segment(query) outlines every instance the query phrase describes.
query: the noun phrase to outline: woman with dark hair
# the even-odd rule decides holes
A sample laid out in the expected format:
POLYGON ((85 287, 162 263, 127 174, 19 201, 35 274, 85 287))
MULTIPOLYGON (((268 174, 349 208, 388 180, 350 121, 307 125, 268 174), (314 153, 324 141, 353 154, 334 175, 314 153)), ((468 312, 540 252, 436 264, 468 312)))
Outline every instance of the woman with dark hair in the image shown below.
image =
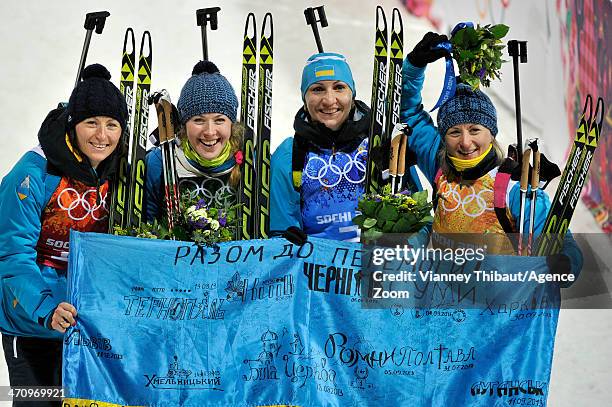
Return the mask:
MULTIPOLYGON (((38 132, 39 145, 24 155, 4 178, 0 186, 0 237, 0 279, 2 299, 2 311, 0 317, 3 347, 11 386, 61 386, 62 335, 75 321, 77 310, 65 301, 67 293, 66 276, 70 230, 93 232, 108 232, 107 196, 109 189, 109 178, 115 170, 118 153, 117 147, 128 116, 126 102, 117 87, 110 82, 110 74, 103 65, 95 64, 83 69, 82 80, 72 92, 67 107, 60 107, 50 112, 38 132)), ((36 405, 60 405, 60 402, 45 404, 41 402, 36 405)))

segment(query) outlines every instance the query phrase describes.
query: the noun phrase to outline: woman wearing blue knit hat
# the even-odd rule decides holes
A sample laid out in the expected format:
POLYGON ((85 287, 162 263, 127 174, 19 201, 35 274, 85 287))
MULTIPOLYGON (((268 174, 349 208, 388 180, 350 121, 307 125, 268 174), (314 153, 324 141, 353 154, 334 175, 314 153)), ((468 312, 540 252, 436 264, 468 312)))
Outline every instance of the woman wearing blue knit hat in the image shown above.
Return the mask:
POLYGON ((336 53, 317 53, 308 58, 303 69, 301 84, 301 94, 304 105, 297 113, 294 120, 295 136, 284 141, 273 154, 271 162, 271 231, 280 233, 291 227, 301 228, 307 235, 339 240, 359 241, 358 227, 352 223, 359 199, 364 192, 370 118, 370 110, 366 104, 356 99, 355 85, 349 64, 343 55, 336 53))
MULTIPOLYGON (((434 188, 435 211, 432 240, 434 244, 441 245, 449 240, 441 236, 459 233, 469 233, 476 241, 478 236, 486 236, 489 253, 508 254, 516 253, 509 234, 518 231, 520 204, 520 185, 512 174, 512 161, 504 159, 503 151, 495 138, 498 132, 496 108, 487 95, 464 84, 459 84, 453 97, 440 107, 437 118, 437 129, 429 114, 423 109, 421 94, 427 64, 448 55, 446 51, 436 46, 448 40, 446 36, 431 33, 426 34, 404 61, 401 119, 414 129, 407 146, 416 153, 418 165, 434 188)), ((568 233, 563 254, 548 259, 556 264, 558 272, 578 274, 582 264, 582 256, 570 234, 568 233)), ((541 233, 551 201, 541 188, 537 193, 537 200, 534 218, 534 233, 541 233)), ((525 216, 525 231, 529 225, 529 217, 525 216)), ((529 207, 524 212, 529 214, 529 207)))
MULTIPOLYGON (((226 208, 236 203, 236 190, 240 180, 241 148, 243 127, 237 123, 238 98, 229 82, 211 61, 200 61, 193 69, 192 75, 186 82, 181 91, 177 106, 181 127, 176 141, 175 160, 181 195, 187 194, 191 199, 204 198, 211 207, 226 208)), ((164 206, 161 147, 157 147, 147 154, 146 208, 147 220, 160 219, 164 206)))

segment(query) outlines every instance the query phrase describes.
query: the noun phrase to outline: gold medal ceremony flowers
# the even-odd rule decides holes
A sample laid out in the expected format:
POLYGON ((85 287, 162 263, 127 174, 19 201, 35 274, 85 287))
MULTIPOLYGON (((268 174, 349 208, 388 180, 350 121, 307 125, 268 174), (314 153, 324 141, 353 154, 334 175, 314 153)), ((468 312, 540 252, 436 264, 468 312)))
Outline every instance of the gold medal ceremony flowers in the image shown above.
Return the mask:
POLYGON ((362 213, 354 218, 352 222, 360 227, 363 242, 373 241, 388 233, 406 234, 418 232, 424 226, 433 221, 431 214, 432 203, 428 201, 428 191, 422 191, 409 195, 406 190, 392 195, 388 184, 384 189, 382 194, 364 194, 358 204, 358 210, 362 213))
POLYGON ((452 50, 452 57, 456 60, 461 81, 471 86, 473 90, 478 89, 481 84, 485 87, 489 87, 492 79, 500 79, 501 74, 500 72, 502 63, 508 62, 502 59, 502 51, 505 47, 501 39, 508 33, 509 27, 503 24, 481 26, 477 24, 476 28, 468 26, 457 30, 451 38, 452 50))
POLYGON ((209 206, 204 198, 188 199, 182 199, 179 218, 174 228, 169 228, 165 219, 160 222, 156 220, 152 223, 144 223, 138 228, 123 228, 115 227, 115 234, 123 236, 131 236, 156 239, 173 239, 187 241, 192 241, 199 244, 208 245, 234 240, 237 227, 236 206, 221 209, 209 206))

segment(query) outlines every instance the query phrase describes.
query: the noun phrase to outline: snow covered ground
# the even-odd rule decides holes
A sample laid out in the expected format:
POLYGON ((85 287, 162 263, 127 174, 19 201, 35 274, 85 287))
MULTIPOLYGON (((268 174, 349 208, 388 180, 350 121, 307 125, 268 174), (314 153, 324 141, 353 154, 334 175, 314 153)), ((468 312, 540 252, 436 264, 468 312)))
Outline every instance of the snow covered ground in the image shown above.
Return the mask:
MULTIPOLYGON (((134 28, 138 41, 143 30, 151 31, 153 42, 153 59, 152 90, 166 88, 176 102, 182 85, 189 76, 194 64, 202 57, 199 28, 195 23, 195 9, 220 5, 219 31, 209 32, 209 55, 235 87, 239 88, 242 40, 244 21, 249 10, 255 12, 260 26, 265 12, 272 11, 274 15, 275 41, 272 149, 292 133, 293 116, 301 104, 299 89, 300 77, 304 60, 317 50, 310 29, 304 24, 303 8, 321 4, 300 0, 234 0, 215 3, 189 0, 178 2, 144 1, 87 1, 65 0, 61 2, 3 0, 0 4, 0 14, 3 18, 0 30, 2 61, 0 65, 0 87, 3 93, 0 105, 0 177, 7 173, 21 155, 37 143, 36 135, 40 124, 46 113, 61 101, 67 101, 74 82, 85 31, 82 26, 86 12, 108 10, 111 14, 102 35, 94 35, 87 62, 100 62, 110 70, 117 84, 124 31, 129 26, 134 28)), ((612 378, 612 349, 604 345, 612 335, 612 312, 608 310, 563 310, 559 321, 549 399, 549 406, 602 406, 611 404, 607 391, 612 378)), ((337 51, 346 55, 351 65, 356 82, 357 96, 369 104, 372 69, 375 4, 384 5, 389 16, 393 6, 400 6, 399 1, 329 0, 325 3, 329 26, 320 32, 326 51, 337 51)), ((439 62, 429 68, 424 93, 425 107, 433 107, 442 86, 443 66, 439 62)), ((405 32, 405 51, 409 51, 430 28, 427 23, 403 12, 405 32)), ((513 112, 500 106, 513 106, 512 100, 498 105, 501 144, 512 142, 515 133, 513 112)), ((571 228, 576 232, 597 232, 597 226, 583 205, 577 209, 571 228)), ((0 371, 0 386, 9 384, 3 359, 0 371)), ((511 66, 506 66, 506 77, 511 79, 511 66)), ((533 129, 526 125, 523 131, 528 135, 533 129)), ((151 129, 156 125, 151 113, 151 129)))

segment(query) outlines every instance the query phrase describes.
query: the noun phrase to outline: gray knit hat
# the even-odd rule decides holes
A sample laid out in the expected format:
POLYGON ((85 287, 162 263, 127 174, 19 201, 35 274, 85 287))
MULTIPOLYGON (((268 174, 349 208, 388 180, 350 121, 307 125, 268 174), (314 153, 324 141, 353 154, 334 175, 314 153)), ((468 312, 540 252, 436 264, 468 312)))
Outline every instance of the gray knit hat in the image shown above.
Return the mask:
POLYGON ((183 87, 178 101, 177 106, 181 123, 184 124, 192 117, 198 115, 208 113, 220 113, 226 115, 232 122, 236 121, 238 106, 238 99, 230 83, 219 71, 215 64, 209 61, 200 61, 193 68, 192 75, 187 81, 183 87))
POLYGON ((470 123, 479 124, 489 129, 492 135, 496 136, 498 132, 496 110, 488 96, 479 90, 473 91, 469 85, 463 84, 459 84, 453 97, 440 107, 437 117, 438 127, 440 133, 443 137, 450 127, 461 124, 470 123))

